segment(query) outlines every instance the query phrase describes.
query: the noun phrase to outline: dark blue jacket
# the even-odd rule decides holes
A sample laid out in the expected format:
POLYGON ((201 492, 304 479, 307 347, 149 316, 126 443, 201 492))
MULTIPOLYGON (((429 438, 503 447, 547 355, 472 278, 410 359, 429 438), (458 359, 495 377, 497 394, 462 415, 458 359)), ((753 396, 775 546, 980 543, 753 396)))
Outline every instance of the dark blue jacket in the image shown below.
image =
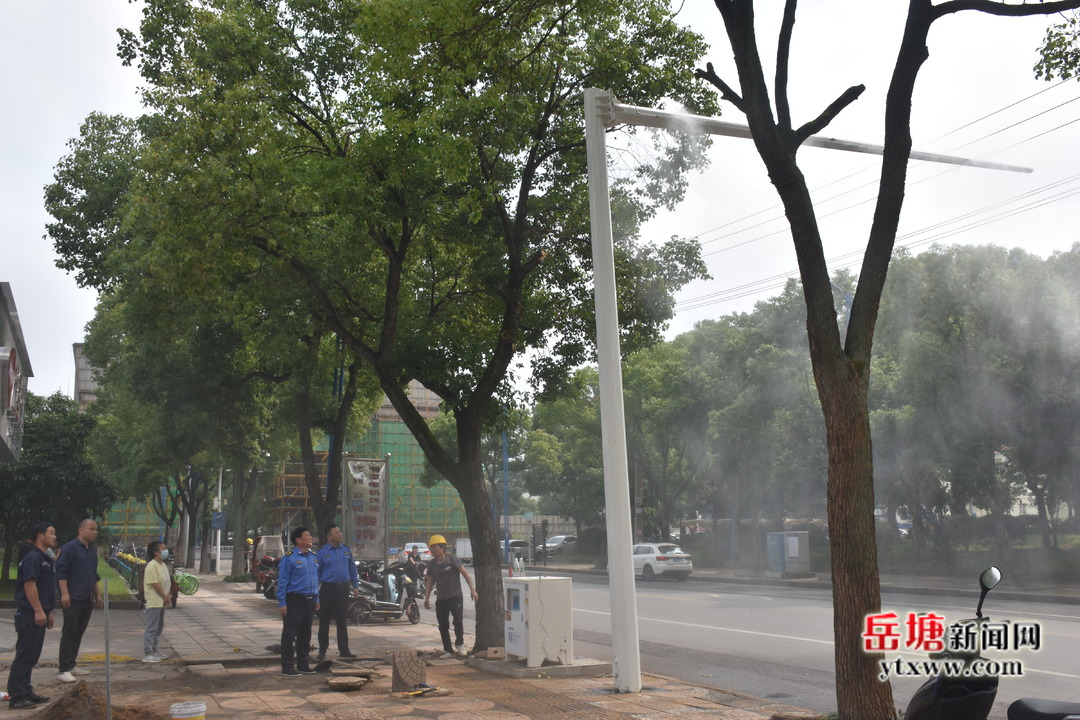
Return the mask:
POLYGON ((55 567, 57 580, 67 580, 68 592, 71 599, 81 601, 92 601, 95 596, 94 589, 100 578, 97 572, 98 558, 96 546, 92 545, 87 548, 77 537, 62 546, 55 567))
POLYGON ((42 608, 46 614, 52 612, 56 604, 56 578, 51 559, 37 547, 33 546, 19 564, 15 595, 16 608, 33 614, 34 610, 27 599, 25 591, 25 582, 33 580, 36 586, 40 603, 42 608))

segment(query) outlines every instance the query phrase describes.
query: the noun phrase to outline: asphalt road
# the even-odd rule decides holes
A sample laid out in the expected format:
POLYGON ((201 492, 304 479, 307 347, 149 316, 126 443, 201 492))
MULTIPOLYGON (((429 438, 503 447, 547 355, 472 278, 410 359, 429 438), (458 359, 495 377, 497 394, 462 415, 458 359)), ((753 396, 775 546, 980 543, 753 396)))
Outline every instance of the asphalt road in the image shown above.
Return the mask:
MULTIPOLYGON (((765 586, 758 587, 706 582, 636 582, 642 670, 710 687, 739 691, 825 713, 835 710, 831 596, 823 590, 765 586)), ((1002 677, 991 720, 1005 720, 1008 703, 1021 696, 1080 701, 1080 669, 1080 623, 1077 607, 997 599, 991 591, 983 610, 995 621, 1038 623, 1041 647, 1038 651, 1010 649, 987 658, 1022 662, 1022 677, 1002 677)), ((574 575, 575 655, 600 658, 610 657, 610 599, 606 576, 574 575)), ((974 601, 969 598, 896 594, 883 597, 884 606, 903 619, 910 613, 936 613, 950 622, 974 616, 974 601)), ((892 681, 898 708, 903 708, 925 678, 906 677, 892 681)), ((887 660, 925 660, 925 653, 886 652, 887 660)), ((466 614, 472 613, 472 603, 466 603, 466 614)))

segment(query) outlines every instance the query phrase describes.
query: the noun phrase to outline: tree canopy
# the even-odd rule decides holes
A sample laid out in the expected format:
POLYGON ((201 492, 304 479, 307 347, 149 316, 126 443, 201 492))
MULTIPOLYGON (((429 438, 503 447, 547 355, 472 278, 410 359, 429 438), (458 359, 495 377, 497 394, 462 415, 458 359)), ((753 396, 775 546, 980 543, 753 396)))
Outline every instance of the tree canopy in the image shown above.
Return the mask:
MULTIPOLYGON (((705 49, 700 37, 674 24, 666 4, 590 0, 570 6, 544 1, 441 0, 435 4, 232 0, 149 0, 140 29, 123 33, 121 56, 138 67, 146 83, 144 98, 151 113, 139 122, 141 145, 108 233, 108 262, 125 266, 128 279, 167 295, 220 297, 227 286, 234 306, 269 302, 329 331, 372 374, 433 465, 461 494, 475 548, 480 591, 478 647, 502 643, 498 558, 482 468, 481 439, 502 404, 513 404, 512 380, 526 352, 532 353, 535 385, 554 385, 591 356, 594 333, 581 94, 586 86, 608 87, 627 101, 650 105, 674 101, 698 112, 713 113, 715 103, 692 78, 692 65, 705 49), (453 451, 442 444, 409 399, 407 387, 415 379, 437 394, 455 422, 453 451)), ((695 241, 643 242, 636 229, 654 208, 681 197, 684 173, 702 162, 698 138, 657 136, 655 151, 615 191, 620 273, 635 280, 619 301, 628 350, 655 342, 673 310, 672 292, 704 272, 695 241)), ((98 243, 79 250, 93 260, 98 243)))

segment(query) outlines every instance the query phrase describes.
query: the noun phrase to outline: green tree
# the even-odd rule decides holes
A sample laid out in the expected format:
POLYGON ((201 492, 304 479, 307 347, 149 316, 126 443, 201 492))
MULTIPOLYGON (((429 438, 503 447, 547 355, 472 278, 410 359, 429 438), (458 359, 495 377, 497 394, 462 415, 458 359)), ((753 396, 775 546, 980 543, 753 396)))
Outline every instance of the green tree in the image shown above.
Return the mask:
POLYGON ((806 302, 806 323, 811 360, 825 424, 829 452, 828 501, 834 604, 835 662, 839 716, 845 720, 895 717, 891 685, 877 681, 877 657, 864 651, 860 632, 865 615, 880 610, 880 588, 876 557, 871 433, 867 398, 875 326, 903 203, 911 138, 912 97, 919 70, 928 56, 927 37, 935 21, 965 10, 1004 16, 1048 14, 1080 7, 1080 0, 1016 5, 983 0, 911 1, 886 102, 883 161, 876 207, 845 336, 841 337, 820 229, 807 184, 795 158, 798 149, 808 137, 821 131, 865 89, 854 85, 833 101, 816 117, 800 126, 793 124, 787 86, 797 1, 787 0, 778 37, 774 83, 767 79, 755 26, 754 3, 750 0, 716 0, 737 67, 738 83, 730 86, 709 66, 698 75, 713 84, 746 118, 756 146, 789 220, 806 302))
MULTIPOLYGON (((554 380, 589 358, 593 332, 581 96, 585 85, 609 86, 626 101, 652 105, 671 97, 699 111, 712 109, 688 71, 704 47, 699 37, 674 25, 665 3, 592 0, 569 7, 545 2, 496 4, 454 0, 425 5, 344 1, 327 6, 298 2, 213 1, 196 5, 174 0, 147 2, 141 33, 128 35, 121 50, 147 80, 146 101, 157 114, 128 207, 133 239, 126 248, 143 272, 181 284, 198 284, 207 272, 244 278, 268 266, 291 273, 291 284, 304 288, 305 312, 318 317, 377 375, 380 386, 435 468, 460 492, 474 545, 479 591, 477 648, 503 643, 499 559, 481 457, 482 438, 510 392, 509 376, 516 357, 537 349, 537 380, 554 380), (407 384, 415 378, 438 395, 456 422, 457 455, 442 446, 408 397, 407 384)), ((675 240, 648 249, 637 242, 636 227, 656 206, 682 194, 682 172, 700 162, 685 135, 637 169, 644 182, 622 186, 616 205, 621 231, 620 272, 637 280, 620 301, 628 351, 655 341, 672 311, 672 291, 703 272, 696 243, 675 240)))
POLYGON ((1064 80, 1076 77, 1080 74, 1080 17, 1075 12, 1063 15, 1063 19, 1057 24, 1048 29, 1041 52, 1041 57, 1035 68, 1035 76, 1050 81, 1058 77, 1064 80))
POLYGON ((100 518, 116 498, 116 493, 93 462, 87 445, 95 422, 91 416, 81 413, 76 402, 57 393, 45 398, 29 393, 27 400, 22 452, 17 462, 0 463, 0 494, 4 499, 0 511, 4 556, 2 578, 9 578, 16 545, 31 522, 44 519, 54 525, 60 538, 72 538, 82 518, 100 518))
POLYGON ((526 462, 525 486, 529 493, 542 498, 541 508, 554 509, 556 514, 574 519, 578 529, 602 523, 605 500, 602 471, 597 461, 601 454, 601 443, 599 409, 599 378, 595 367, 579 369, 569 381, 561 394, 538 402, 534 410, 534 428, 529 437, 525 456, 526 462))

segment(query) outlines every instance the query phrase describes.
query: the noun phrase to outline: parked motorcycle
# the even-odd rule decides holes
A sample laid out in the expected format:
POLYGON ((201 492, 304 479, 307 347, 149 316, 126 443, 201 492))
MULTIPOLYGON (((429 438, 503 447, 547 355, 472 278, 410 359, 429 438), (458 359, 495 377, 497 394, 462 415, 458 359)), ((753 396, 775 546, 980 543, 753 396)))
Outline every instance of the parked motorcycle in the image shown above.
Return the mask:
MULTIPOLYGON (((913 696, 904 715, 905 720, 986 720, 994 703, 998 686, 998 677, 994 675, 975 675, 970 676, 941 674, 927 681, 913 696)), ((1080 702, 1063 702, 1032 698, 1022 698, 1010 704, 1007 713, 1008 720, 1080 720, 1080 702)), ((980 613, 986 594, 1001 580, 1001 574, 997 567, 990 567, 980 575, 981 594, 978 603, 975 619, 961 621, 960 625, 967 623, 983 623, 989 620, 980 613)), ((962 660, 967 668, 982 657, 977 653, 945 652, 931 655, 933 659, 950 658, 962 660)))
POLYGON ((279 559, 268 556, 263 556, 259 561, 253 574, 256 578, 256 591, 260 589, 267 599, 275 599, 277 594, 278 566, 279 559))
POLYGON ((359 596, 351 601, 348 610, 348 618, 357 625, 375 619, 391 620, 406 616, 413 625, 419 623, 420 613, 417 601, 418 590, 417 583, 407 574, 404 563, 396 562, 382 570, 378 569, 381 563, 374 561, 358 562, 359 582, 359 596))
MULTIPOLYGON (((998 686, 998 675, 973 674, 969 677, 941 673, 925 682, 913 696, 904 715, 905 720, 986 720, 995 700, 998 686)), ((986 595, 1001 580, 1001 574, 997 567, 990 567, 980 575, 981 594, 977 605, 975 618, 961 621, 959 625, 984 623, 990 619, 982 615, 981 609, 986 595)), ((978 651, 968 652, 957 652, 946 650, 940 653, 931 654, 931 659, 961 659, 967 667, 982 659, 978 651)))

